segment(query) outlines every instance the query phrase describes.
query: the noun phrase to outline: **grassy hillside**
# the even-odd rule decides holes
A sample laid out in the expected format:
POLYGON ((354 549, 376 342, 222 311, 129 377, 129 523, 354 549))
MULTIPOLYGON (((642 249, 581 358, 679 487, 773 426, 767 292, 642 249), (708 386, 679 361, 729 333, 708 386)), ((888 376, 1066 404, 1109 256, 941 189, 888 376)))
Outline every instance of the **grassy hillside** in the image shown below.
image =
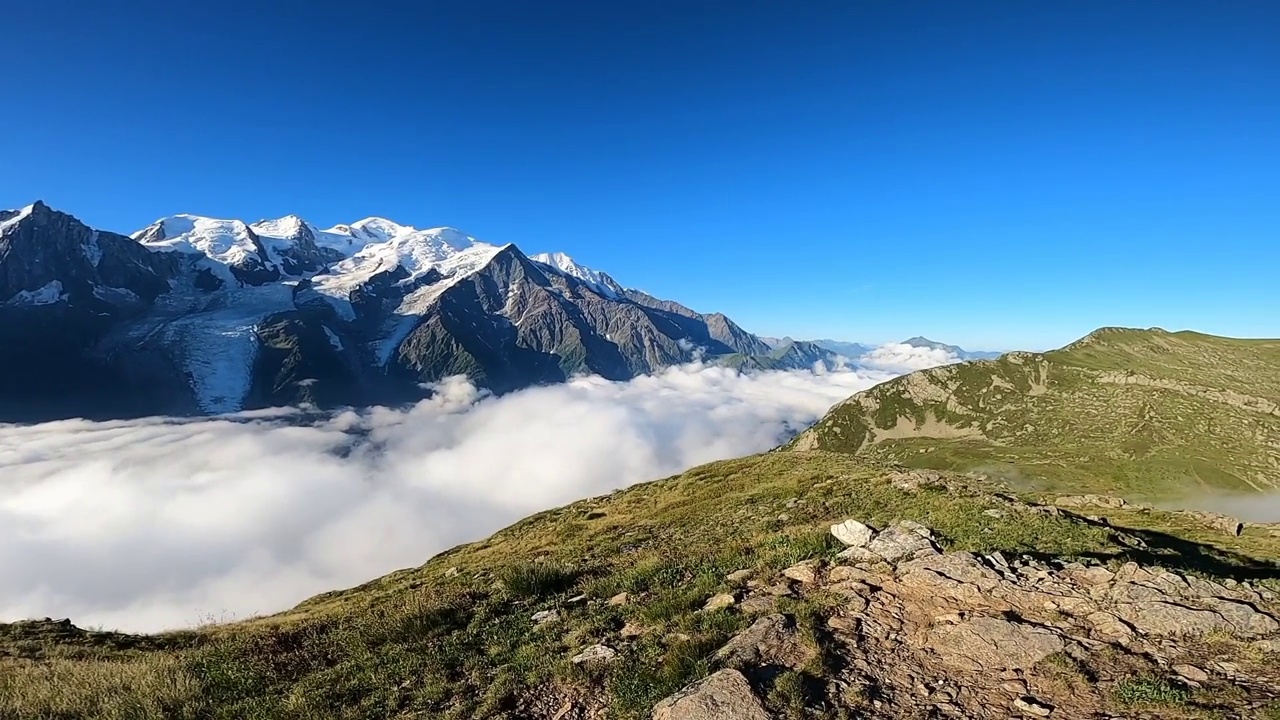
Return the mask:
POLYGON ((1244 493, 1273 490, 1280 486, 1280 340, 1240 340, 1193 333, 1107 328, 1059 350, 1046 353, 1010 353, 997 360, 971 362, 914 373, 860 393, 831 411, 827 417, 793 443, 792 448, 831 450, 929 468, 982 471, 1038 489, 1078 492, 1118 492, 1145 499, 1169 500, 1206 491, 1244 493))
MULTIPOLYGON (((853 516, 880 527, 904 517, 933 527, 944 549, 1112 561, 1135 560, 1257 581, 1274 575, 1278 539, 1259 531, 1233 537, 1192 527, 1178 529, 1176 517, 1161 512, 1119 512, 1108 526, 1022 504, 981 480, 958 478, 947 488, 903 488, 891 470, 842 454, 777 452, 695 468, 684 474, 533 516, 481 542, 456 548, 415 569, 401 571, 356 588, 321 595, 277 616, 154 637, 88 632, 58 621, 0 625, 0 718, 224 718, 551 717, 568 703, 582 710, 572 717, 646 717, 655 702, 716 668, 711 653, 752 621, 745 612, 699 612, 709 598, 742 586, 732 574, 743 569, 764 578, 805 559, 832 560, 841 546, 826 532, 830 524, 853 516), (574 665, 569 658, 597 642, 618 649, 621 661, 599 667, 574 665), (554 610, 559 617, 543 626, 533 621, 536 612, 554 610)), ((781 608, 814 628, 832 607, 821 597, 780 597, 781 608)))

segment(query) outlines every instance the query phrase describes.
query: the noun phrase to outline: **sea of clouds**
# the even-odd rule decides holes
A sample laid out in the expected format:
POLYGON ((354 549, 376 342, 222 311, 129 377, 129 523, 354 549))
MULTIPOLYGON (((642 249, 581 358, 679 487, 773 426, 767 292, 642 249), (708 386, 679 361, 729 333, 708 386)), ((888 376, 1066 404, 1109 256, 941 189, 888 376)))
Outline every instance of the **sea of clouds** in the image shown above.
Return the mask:
POLYGON ((114 422, 64 421, 25 426, 0 426, 0 621, 29 617, 69 617, 79 624, 135 631, 154 631, 279 611, 319 592, 355 585, 399 568, 419 565, 437 552, 487 535, 533 512, 683 471, 701 463, 767 450, 810 424, 847 396, 904 372, 956 360, 926 348, 884 347, 841 371, 745 373, 695 363, 620 383, 589 377, 492 398, 460 377, 441 382, 432 398, 407 409, 375 409, 317 416, 290 409, 197 419, 154 418, 114 422))

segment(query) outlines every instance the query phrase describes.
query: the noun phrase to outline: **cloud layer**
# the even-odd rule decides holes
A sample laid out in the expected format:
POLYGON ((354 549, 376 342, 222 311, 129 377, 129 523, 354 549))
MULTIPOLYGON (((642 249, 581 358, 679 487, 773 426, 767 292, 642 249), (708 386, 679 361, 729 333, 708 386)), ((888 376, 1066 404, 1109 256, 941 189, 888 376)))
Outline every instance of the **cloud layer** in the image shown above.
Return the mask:
POLYGON ((70 617, 80 624, 149 631, 278 611, 319 592, 357 584, 402 567, 419 565, 439 550, 482 537, 532 512, 682 471, 700 463, 762 451, 816 420, 834 403, 895 374, 893 366, 830 373, 780 372, 746 375, 695 363, 622 383, 589 378, 492 398, 460 378, 443 382, 433 398, 407 410, 377 409, 316 418, 284 411, 195 420, 152 419, 101 423, 70 421, 0 429, 0 621, 26 617, 70 617))
POLYGON ((927 368, 959 362, 961 358, 956 354, 943 349, 915 346, 904 343, 888 343, 875 348, 858 358, 856 364, 868 369, 903 374, 927 368))

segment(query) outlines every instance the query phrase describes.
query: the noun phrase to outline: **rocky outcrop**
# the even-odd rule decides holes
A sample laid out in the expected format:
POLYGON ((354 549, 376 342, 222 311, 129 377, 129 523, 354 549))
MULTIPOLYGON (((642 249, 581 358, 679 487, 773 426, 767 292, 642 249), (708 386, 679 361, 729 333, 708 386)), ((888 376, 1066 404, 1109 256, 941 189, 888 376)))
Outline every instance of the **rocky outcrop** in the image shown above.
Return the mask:
POLYGON ((812 705, 882 718, 1148 717, 1123 704, 1123 687, 1137 676, 1176 688, 1219 691, 1239 707, 1262 707, 1280 695, 1280 596, 1268 588, 1243 582, 1217 581, 1132 562, 1114 567, 1073 561, 940 551, 929 528, 905 519, 877 532, 854 518, 833 525, 832 534, 850 546, 843 556, 827 563, 800 563, 775 578, 752 580, 732 611, 763 614, 713 656, 724 670, 666 700, 655 710, 654 717, 739 717, 735 715, 671 714, 695 706, 704 713, 719 692, 734 697, 745 717, 759 717, 760 697, 769 713, 770 682, 782 671, 817 672, 812 705), (775 611, 780 597, 790 597, 793 603, 818 602, 827 610, 819 628, 801 634, 792 616, 775 611), (822 656, 825 670, 814 671, 813 659, 822 656))

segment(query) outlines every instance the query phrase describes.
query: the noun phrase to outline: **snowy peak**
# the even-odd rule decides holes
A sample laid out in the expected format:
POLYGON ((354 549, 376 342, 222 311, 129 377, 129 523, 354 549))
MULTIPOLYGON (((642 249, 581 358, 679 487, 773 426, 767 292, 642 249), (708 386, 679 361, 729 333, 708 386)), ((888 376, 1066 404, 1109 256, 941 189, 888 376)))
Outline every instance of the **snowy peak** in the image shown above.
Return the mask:
POLYGON ((463 250, 479 241, 454 228, 448 227, 440 227, 424 229, 403 225, 387 219, 378 217, 369 217, 350 224, 343 224, 335 226, 326 232, 338 235, 345 235, 367 244, 372 243, 399 242, 404 243, 421 242, 434 245, 451 247, 455 251, 463 250))
POLYGON ((238 220, 224 220, 186 214, 181 214, 161 219, 131 236, 152 250, 205 255, 218 262, 229 265, 239 264, 247 257, 257 255, 257 246, 247 224, 238 220))
POLYGON ((273 220, 267 219, 261 220, 251 225, 252 230, 258 235, 285 239, 294 239, 312 231, 307 223, 295 215, 289 215, 273 220))
POLYGON ((34 214, 38 208, 48 208, 42 202, 38 201, 35 203, 16 210, 0 210, 0 232, 9 227, 15 226, 24 219, 34 214))
POLYGON ((531 260, 548 267, 562 275, 572 277, 586 284, 594 290, 607 297, 616 298, 623 293, 624 289, 609 276, 604 273, 579 264, 566 254, 559 252, 552 253, 541 253, 529 256, 531 260))

